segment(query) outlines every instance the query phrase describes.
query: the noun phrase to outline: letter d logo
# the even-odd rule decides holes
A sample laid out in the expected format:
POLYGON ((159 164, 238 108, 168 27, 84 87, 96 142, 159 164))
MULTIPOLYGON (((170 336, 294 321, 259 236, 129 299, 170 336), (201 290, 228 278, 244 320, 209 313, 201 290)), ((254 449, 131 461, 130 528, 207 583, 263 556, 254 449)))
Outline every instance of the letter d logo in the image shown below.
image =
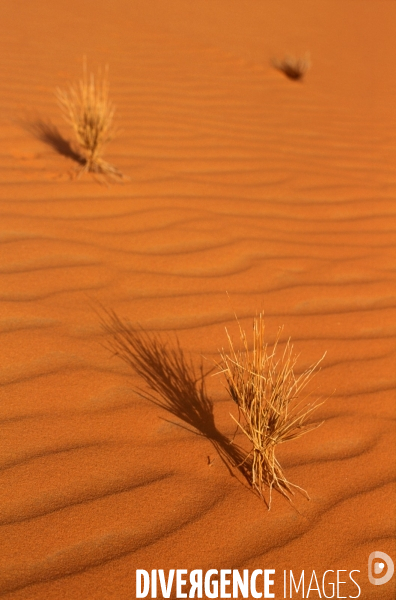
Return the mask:
POLYGON ((368 562, 368 577, 371 584, 376 585, 381 585, 386 583, 392 578, 394 571, 394 564, 390 556, 383 552, 379 551, 376 551, 370 554, 368 562), (373 575, 378 575, 383 572, 386 563, 387 567, 387 572, 381 577, 376 577, 373 575), (381 562, 375 562, 373 567, 373 562, 377 559, 381 559, 381 562))

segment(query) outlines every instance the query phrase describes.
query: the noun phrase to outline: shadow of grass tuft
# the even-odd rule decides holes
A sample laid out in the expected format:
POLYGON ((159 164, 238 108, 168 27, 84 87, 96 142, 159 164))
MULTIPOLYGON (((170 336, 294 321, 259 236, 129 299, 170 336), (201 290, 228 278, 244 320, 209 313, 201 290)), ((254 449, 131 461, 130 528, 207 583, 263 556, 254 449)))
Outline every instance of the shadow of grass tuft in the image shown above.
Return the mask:
POLYGON ((59 154, 71 159, 80 165, 85 165, 85 159, 78 153, 74 150, 70 142, 64 138, 57 127, 49 121, 45 121, 41 119, 38 119, 32 123, 25 123, 24 125, 25 129, 29 131, 35 137, 48 145, 59 154))
POLYGON ((220 432, 215 425, 213 410, 213 403, 206 391, 205 378, 208 374, 204 372, 202 359, 197 373, 191 360, 187 359, 176 336, 175 344, 170 345, 169 340, 165 341, 157 334, 152 335, 142 330, 135 330, 129 323, 123 321, 113 312, 106 311, 106 317, 101 319, 103 328, 109 337, 106 347, 133 369, 145 382, 152 392, 145 392, 141 395, 185 423, 190 432, 206 437, 212 444, 231 474, 233 468, 237 468, 248 479, 249 463, 246 459, 246 453, 220 432))

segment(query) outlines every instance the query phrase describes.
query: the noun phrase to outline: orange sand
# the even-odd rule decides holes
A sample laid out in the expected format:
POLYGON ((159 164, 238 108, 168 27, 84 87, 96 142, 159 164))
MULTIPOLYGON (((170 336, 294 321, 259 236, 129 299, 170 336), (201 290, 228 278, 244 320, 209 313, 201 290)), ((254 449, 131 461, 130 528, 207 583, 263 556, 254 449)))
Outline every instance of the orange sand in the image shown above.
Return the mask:
MULTIPOLYGON (((282 598, 282 569, 322 573, 327 569, 358 569, 363 599, 392 600, 396 581, 377 587, 367 583, 367 555, 378 549, 395 558, 395 374, 396 56, 394 52, 396 4, 385 0, 165 0, 38 0, 1 2, 0 324, 1 438, 1 546, 0 597, 14 600, 132 600, 136 569, 276 568, 276 598, 282 598), (220 459, 209 441, 173 424, 178 420, 136 393, 143 381, 101 345, 104 340, 95 306, 99 303, 151 331, 177 332, 183 349, 197 360, 202 353, 210 361, 225 342, 224 325, 233 329, 233 308, 248 329, 255 311, 264 308, 270 340, 282 323, 301 354, 300 369, 329 352, 312 389, 330 397, 315 418, 327 420, 321 428, 281 449, 279 457, 289 479, 308 490, 311 503, 297 496, 295 508, 275 494, 271 512, 220 459), (109 147, 105 158, 131 178, 128 183, 106 187, 88 176, 76 182, 69 179, 75 163, 34 135, 38 120, 55 124, 68 137, 52 90, 80 77, 84 53, 92 69, 109 62, 111 90, 121 133, 109 147), (271 58, 310 52, 312 67, 303 82, 294 82, 270 67, 271 58)), ((216 427, 228 436, 235 430, 228 413, 234 409, 219 378, 208 377, 207 390, 215 405, 216 427)), ((356 587, 344 586, 345 595, 356 595, 356 587)))

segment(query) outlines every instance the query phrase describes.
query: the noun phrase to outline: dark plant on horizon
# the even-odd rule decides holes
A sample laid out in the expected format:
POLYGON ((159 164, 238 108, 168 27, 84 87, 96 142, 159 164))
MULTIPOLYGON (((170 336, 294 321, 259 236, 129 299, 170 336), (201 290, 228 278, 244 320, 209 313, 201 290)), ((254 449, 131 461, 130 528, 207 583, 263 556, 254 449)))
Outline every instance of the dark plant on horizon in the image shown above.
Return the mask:
POLYGON ((297 57, 288 55, 281 59, 273 59, 272 62, 273 67, 278 70, 285 74, 289 79, 296 80, 301 80, 305 75, 309 69, 311 65, 310 58, 308 52, 302 57, 297 57))

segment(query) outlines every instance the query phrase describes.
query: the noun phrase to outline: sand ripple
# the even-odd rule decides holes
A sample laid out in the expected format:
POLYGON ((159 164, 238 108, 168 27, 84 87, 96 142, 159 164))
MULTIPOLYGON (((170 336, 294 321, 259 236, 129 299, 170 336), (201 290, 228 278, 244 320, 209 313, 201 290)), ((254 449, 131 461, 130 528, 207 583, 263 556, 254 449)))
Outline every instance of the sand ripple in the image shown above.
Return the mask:
MULTIPOLYGON (((110 3, 63 1, 27 4, 23 11, 6 2, 0 6, 3 34, 0 188, 0 355, 0 507, 1 562, 0 595, 15 600, 80 598, 130 600, 134 595, 135 568, 268 568, 301 570, 360 569, 365 598, 391 600, 395 588, 375 589, 366 582, 367 557, 374 549, 394 553, 392 509, 395 499, 394 431, 396 303, 394 246, 396 239, 395 118, 394 53, 386 50, 395 36, 385 25, 396 18, 394 4, 365 1, 363 12, 352 3, 331 12, 329 3, 303 1, 297 15, 294 3, 231 3, 221 0, 203 3, 115 0, 110 3), (283 323, 282 341, 292 336, 302 369, 328 351, 312 392, 329 398, 314 417, 325 422, 321 428, 281 449, 280 458, 290 479, 308 490, 312 502, 297 498, 295 507, 275 496, 271 514, 249 490, 239 471, 223 461, 213 440, 185 428, 187 423, 149 400, 144 382, 105 348, 99 315, 108 309, 175 345, 174 333, 196 365, 203 354, 208 370, 225 340, 224 326, 235 332, 233 310, 248 329, 253 315, 264 308, 270 342, 283 323), (43 121, 68 139, 51 91, 79 74, 81 57, 88 52, 91 63, 110 63, 111 90, 122 132, 108 147, 108 160, 131 178, 123 185, 102 186, 88 177, 72 182, 73 158, 39 134, 43 121), (280 54, 296 44, 296 34, 313 54, 313 69, 297 84, 270 68, 271 54, 280 54)), ((217 430, 230 438, 235 431, 228 413, 233 409, 219 378, 206 378, 217 430)))

